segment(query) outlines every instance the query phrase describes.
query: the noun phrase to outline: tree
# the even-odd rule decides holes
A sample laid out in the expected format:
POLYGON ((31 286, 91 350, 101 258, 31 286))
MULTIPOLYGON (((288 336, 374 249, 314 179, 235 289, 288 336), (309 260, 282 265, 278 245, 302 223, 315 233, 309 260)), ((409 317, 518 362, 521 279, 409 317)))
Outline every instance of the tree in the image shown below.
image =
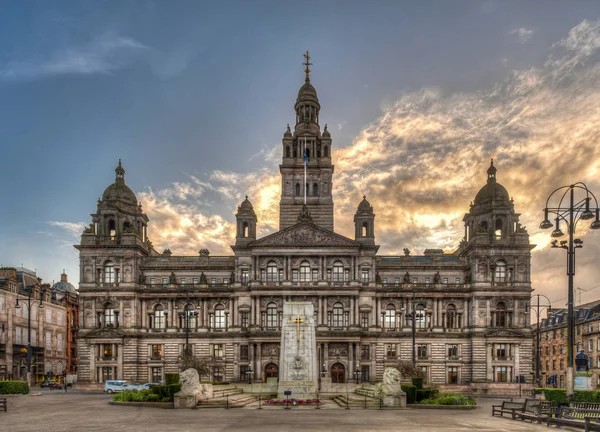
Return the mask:
POLYGON ((196 370, 200 377, 206 376, 211 377, 213 370, 214 366, 216 366, 216 362, 215 358, 211 356, 201 357, 196 357, 193 353, 184 351, 178 358, 178 364, 180 371, 184 371, 191 368, 196 370))
POLYGON ((415 377, 424 378, 426 374, 420 369, 411 361, 407 361, 399 360, 395 366, 396 368, 401 374, 403 378, 411 378, 415 377))

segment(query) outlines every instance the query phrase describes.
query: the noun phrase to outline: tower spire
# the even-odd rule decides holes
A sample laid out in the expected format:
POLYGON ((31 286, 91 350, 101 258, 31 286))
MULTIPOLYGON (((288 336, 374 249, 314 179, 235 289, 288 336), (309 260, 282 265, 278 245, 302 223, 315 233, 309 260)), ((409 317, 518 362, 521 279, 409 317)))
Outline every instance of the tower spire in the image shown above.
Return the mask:
POLYGON ((310 66, 312 66, 312 63, 310 62, 311 58, 309 55, 309 51, 307 50, 305 54, 303 55, 305 59, 305 62, 302 64, 305 65, 305 69, 304 71, 306 75, 305 80, 306 82, 310 82, 310 72, 311 74, 310 66))

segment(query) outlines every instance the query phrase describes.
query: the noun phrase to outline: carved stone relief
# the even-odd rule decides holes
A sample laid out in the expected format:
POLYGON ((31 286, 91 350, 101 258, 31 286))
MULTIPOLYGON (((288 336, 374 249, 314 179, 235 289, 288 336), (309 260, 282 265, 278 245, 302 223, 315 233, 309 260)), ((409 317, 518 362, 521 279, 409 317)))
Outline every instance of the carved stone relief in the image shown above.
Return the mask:
POLYGON ((328 353, 330 357, 347 357, 348 353, 348 345, 343 343, 330 343, 328 349, 328 353))

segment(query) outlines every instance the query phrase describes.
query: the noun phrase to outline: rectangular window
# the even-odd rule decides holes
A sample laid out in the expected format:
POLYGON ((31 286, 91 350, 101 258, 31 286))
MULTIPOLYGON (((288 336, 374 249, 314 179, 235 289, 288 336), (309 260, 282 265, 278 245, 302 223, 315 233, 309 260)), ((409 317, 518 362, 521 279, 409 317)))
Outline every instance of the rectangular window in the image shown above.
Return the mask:
POLYGON ((278 274, 279 278, 279 282, 282 282, 284 280, 283 269, 279 269, 279 273, 278 274))
POLYGON ((556 345, 553 345, 552 348, 552 354, 555 355, 557 354, 557 349, 556 345))
POLYGON ((46 331, 46 350, 51 350, 52 348, 52 335, 51 331, 46 331))
POLYGON ((394 281, 395 286, 399 286, 400 284, 400 278, 396 277, 394 281))
POLYGON ((150 284, 153 285, 155 284, 155 278, 150 278, 150 284))
POLYGON ((162 278, 162 285, 165 286, 168 284, 168 278, 162 278))
POLYGON ((247 329, 248 328, 249 314, 248 312, 242 312, 241 315, 241 327, 245 329, 247 329))
POLYGON ((59 333, 58 335, 57 333, 57 349, 58 351, 62 351, 63 349, 63 335, 59 333))
POLYGON ((370 360, 370 345, 361 345, 361 360, 370 360))
POLYGON ((564 360, 561 359, 559 365, 560 365, 560 369, 563 370, 564 368, 564 360))
POLYGON ((242 283, 248 283, 249 281, 249 273, 248 269, 242 269, 241 280, 242 283))
POLYGON ((369 366, 365 365, 362 365, 361 368, 361 378, 362 382, 369 382, 370 380, 370 370, 369 366))
POLYGON ((197 278, 193 278, 193 285, 198 285, 199 281, 199 279, 197 278))
POLYGON ((503 366, 497 366, 496 369, 496 382, 508 382, 507 367, 503 366))
POLYGON ((545 348, 545 353, 548 357, 550 354, 550 348, 551 347, 547 346, 545 348))
POLYGON ((588 330, 590 333, 594 331, 593 324, 589 324, 589 328, 588 330))
POLYGON ((361 282, 364 283, 368 283, 370 280, 369 273, 369 269, 362 269, 361 274, 361 282))
POLYGON ((327 269, 327 281, 330 282, 331 282, 331 278, 332 274, 331 269, 327 269))
POLYGON ((417 277, 413 277, 412 281, 413 283, 413 285, 417 285, 418 281, 418 278, 417 277))
POLYGON ((294 270, 296 269, 292 270, 292 282, 298 282, 298 270, 294 270))
POLYGON ((417 347, 417 358, 422 359, 427 359, 428 357, 428 345, 426 344, 418 344, 417 347))
POLYGON ((312 280, 313 282, 317 282, 318 280, 318 270, 316 269, 312 269, 312 280))
POLYGON ((155 344, 151 345, 151 347, 152 352, 151 357, 153 360, 158 360, 162 359, 162 345, 158 344, 155 344))
POLYGON ((310 282, 311 280, 311 269, 309 265, 305 264, 300 266, 300 282, 310 282))
POLYGON ((556 360, 552 360, 552 370, 556 370, 556 360))
POLYGON ((458 351, 458 344, 451 344, 447 345, 447 354, 449 359, 458 359, 459 356, 458 351))
POLYGON ((240 360, 245 361, 247 361, 249 358, 249 346, 247 345, 240 345, 240 360))
POLYGON ((428 286, 430 285, 430 278, 425 278, 425 285, 428 286))
POLYGON ((223 368, 218 366, 217 366, 213 368, 213 381, 216 382, 223 382, 223 368))
POLYGON ((588 342, 588 353, 591 353, 592 352, 594 348, 593 339, 589 339, 588 342))
POLYGON ((264 269, 262 269, 260 273, 260 282, 265 282, 266 280, 266 273, 264 269))
POLYGON ((185 278, 181 278, 181 285, 185 285, 186 284, 186 280, 185 278))
POLYGON ((107 360, 111 360, 113 357, 113 345, 111 344, 102 344, 102 355, 103 359, 107 360))
POLYGON ((388 280, 388 278, 383 278, 382 281, 383 286, 387 286, 388 280))
POLYGON ((350 274, 349 269, 344 269, 344 279, 345 281, 349 281, 350 279, 350 274))
POLYGON ((564 346, 562 343, 559 348, 560 348, 559 350, 560 354, 564 354, 564 346))
POLYGON ((506 359, 506 344, 496 344, 496 358, 499 359, 506 359))
POLYGON ((240 373, 239 377, 240 377, 241 380, 250 380, 250 378, 248 373, 250 370, 250 366, 246 365, 241 365, 239 369, 240 373))
POLYGON ((226 286, 229 284, 229 278, 223 278, 223 285, 226 286))
POLYGON ((216 278, 211 278, 211 284, 212 286, 216 286, 216 278))
POLYGON ((447 384, 458 384, 458 367, 456 366, 451 366, 447 367, 447 384))
POLYGON ((217 359, 222 359, 223 357, 223 344, 214 344, 213 347, 213 356, 217 359))
POLYGON ((455 280, 455 284, 457 284, 457 285, 461 283, 461 279, 460 278, 456 278, 455 280))
POLYGON ((546 360, 545 365, 545 370, 548 371, 550 370, 550 365, 549 367, 550 363, 549 360, 546 360))
POLYGON ((386 358, 391 359, 395 359, 396 357, 396 344, 387 344, 386 347, 386 358))
POLYGON ((443 278, 443 283, 444 285, 448 285, 448 278, 443 278))
POLYGON ((162 383, 162 367, 152 367, 151 369, 152 383, 162 383))
POLYGON ((365 329, 369 327, 369 316, 368 312, 362 312, 361 315, 361 326, 364 330, 365 329))

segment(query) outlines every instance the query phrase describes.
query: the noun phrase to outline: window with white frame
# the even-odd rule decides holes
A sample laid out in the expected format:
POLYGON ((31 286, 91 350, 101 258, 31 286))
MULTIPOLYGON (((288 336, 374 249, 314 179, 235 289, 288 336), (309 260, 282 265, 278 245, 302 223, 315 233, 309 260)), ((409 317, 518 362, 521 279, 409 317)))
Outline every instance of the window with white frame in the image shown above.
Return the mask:
POLYGON ((362 269, 361 274, 361 282, 364 283, 368 283, 370 280, 370 273, 369 269, 362 269))
POLYGON ((592 352, 594 350, 594 346, 593 339, 589 339, 588 342, 588 352, 592 352))
POLYGON ((266 325, 268 329, 276 329, 278 325, 278 314, 277 307, 275 303, 269 303, 267 306, 267 311, 266 318, 267 316, 267 321, 266 325))
POLYGON ((344 280, 344 269, 343 265, 340 261, 336 261, 333 265, 333 282, 343 282, 344 280))
POLYGON ((342 304, 338 302, 333 305, 332 315, 333 327, 337 328, 341 328, 344 327, 344 311, 343 306, 342 304))
POLYGON ((392 304, 388 304, 385 311, 384 320, 384 327, 388 329, 395 329, 396 327, 396 310, 394 305, 392 304))
POLYGON ((267 282, 278 282, 278 276, 279 274, 277 265, 275 261, 270 261, 267 265, 267 282))
POLYGON ((112 283, 117 282, 115 278, 115 270, 114 263, 111 261, 106 261, 104 265, 104 282, 107 283, 112 283))
POLYGON ((495 281, 498 282, 506 282, 506 262, 502 261, 498 261, 497 263, 496 261, 495 276, 495 281))
POLYGON ((162 329, 166 328, 166 316, 164 308, 162 305, 157 305, 154 310, 154 328, 157 329, 162 329))
POLYGON ((310 282, 311 280, 311 270, 310 265, 307 261, 303 261, 300 266, 300 282, 310 282))
POLYGON ((214 328, 220 329, 224 329, 226 326, 225 313, 224 306, 222 305, 218 305, 215 307, 214 316, 214 328))
POLYGON ((52 335, 51 331, 46 331, 46 337, 45 344, 46 350, 51 350, 52 348, 52 335))

